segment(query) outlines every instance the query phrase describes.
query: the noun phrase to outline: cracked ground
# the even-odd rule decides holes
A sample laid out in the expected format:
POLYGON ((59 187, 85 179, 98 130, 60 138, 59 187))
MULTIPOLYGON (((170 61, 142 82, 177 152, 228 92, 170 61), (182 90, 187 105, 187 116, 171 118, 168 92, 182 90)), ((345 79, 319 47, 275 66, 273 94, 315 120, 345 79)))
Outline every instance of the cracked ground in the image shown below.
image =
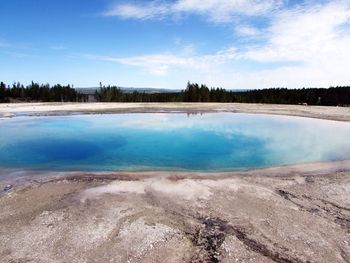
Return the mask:
POLYGON ((101 176, 78 175, 62 177, 50 180, 29 180, 3 192, 0 197, 0 262, 293 262, 350 262, 350 172, 339 171, 328 174, 294 172, 286 176, 278 175, 270 176, 247 173, 222 177, 204 176, 176 176, 166 173, 162 176, 131 177, 122 175, 114 176, 107 175, 101 176))

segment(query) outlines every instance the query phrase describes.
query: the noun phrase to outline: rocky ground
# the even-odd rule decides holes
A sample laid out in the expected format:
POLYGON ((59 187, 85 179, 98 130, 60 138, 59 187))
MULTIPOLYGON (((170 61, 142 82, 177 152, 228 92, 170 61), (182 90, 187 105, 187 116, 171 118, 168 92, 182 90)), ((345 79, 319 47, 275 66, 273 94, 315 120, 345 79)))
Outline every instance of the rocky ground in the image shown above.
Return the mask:
POLYGON ((350 182, 349 161, 341 164, 283 167, 252 172, 230 173, 213 175, 176 173, 102 174, 76 174, 30 177, 22 180, 17 179, 9 186, 10 179, 3 180, 1 186, 4 190, 0 198, 0 262, 350 262, 350 182))

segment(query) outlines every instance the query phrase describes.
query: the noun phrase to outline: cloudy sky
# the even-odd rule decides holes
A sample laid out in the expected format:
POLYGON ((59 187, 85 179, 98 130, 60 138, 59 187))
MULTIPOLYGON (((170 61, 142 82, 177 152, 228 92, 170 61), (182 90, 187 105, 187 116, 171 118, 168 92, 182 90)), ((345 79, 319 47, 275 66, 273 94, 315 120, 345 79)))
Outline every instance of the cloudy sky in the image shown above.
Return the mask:
POLYGON ((0 80, 9 83, 16 81, 27 83, 33 80, 45 83, 70 83, 76 86, 97 86, 99 82, 127 87, 184 88, 188 80, 231 89, 282 87, 294 88, 307 87, 327 87, 333 85, 350 85, 350 0, 310 0, 306 1, 292 0, 145 0, 120 1, 115 0, 0 0, 0 80))

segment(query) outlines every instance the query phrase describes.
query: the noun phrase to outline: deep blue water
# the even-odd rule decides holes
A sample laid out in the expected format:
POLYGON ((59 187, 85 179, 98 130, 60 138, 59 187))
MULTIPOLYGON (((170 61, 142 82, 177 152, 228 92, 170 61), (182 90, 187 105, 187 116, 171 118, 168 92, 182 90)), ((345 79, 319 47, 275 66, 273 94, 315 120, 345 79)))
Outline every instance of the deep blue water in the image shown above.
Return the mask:
POLYGON ((201 115, 169 114, 157 113, 153 114, 145 113, 143 114, 117 114, 38 117, 17 117, 10 119, 0 119, 0 168, 7 168, 58 170, 90 170, 97 171, 126 170, 130 171, 143 170, 178 170, 201 171, 220 171, 241 170, 301 163, 350 159, 350 123, 293 117, 228 113, 213 113, 201 115))

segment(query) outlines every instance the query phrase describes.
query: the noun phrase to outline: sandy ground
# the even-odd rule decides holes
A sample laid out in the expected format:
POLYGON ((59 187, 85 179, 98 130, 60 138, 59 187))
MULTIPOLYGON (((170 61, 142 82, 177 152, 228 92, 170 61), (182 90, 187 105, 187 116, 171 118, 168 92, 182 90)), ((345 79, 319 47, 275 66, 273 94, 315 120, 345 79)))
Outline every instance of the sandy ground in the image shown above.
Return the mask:
POLYGON ((286 115, 307 117, 345 121, 350 121, 350 107, 334 107, 314 106, 292 105, 253 104, 233 103, 16 103, 12 104, 0 104, 0 117, 11 117, 17 114, 46 115, 56 115, 74 113, 81 113, 85 114, 94 113, 114 113, 137 112, 184 112, 189 113, 212 112, 219 112, 217 111, 230 112, 255 113, 270 114, 286 115))
MULTIPOLYGON (((201 173, 160 172, 134 173, 68 173, 32 172, 16 170, 0 170, 0 262, 294 262, 350 262, 350 161, 289 166, 244 172, 207 174, 201 173)), ((277 106, 258 105, 249 110, 255 112, 287 114, 290 110, 296 115, 345 120, 350 120, 349 110, 345 108, 312 107, 298 106, 277 106)), ((213 110, 207 105, 186 104, 190 111, 217 110, 221 107, 226 111, 244 111, 245 105, 217 104, 213 110)), ((6 113, 34 112, 32 105, 11 105, 6 113)), ((132 108, 129 112, 141 111, 140 104, 112 104, 115 110, 125 112, 125 105, 132 108)), ((174 108, 170 105, 157 104, 150 106, 151 110, 183 111, 183 107, 174 108)), ((56 114, 63 105, 57 104, 50 106, 46 104, 47 110, 39 110, 39 114, 56 114)), ((4 115, 6 105, 2 105, 0 112, 4 115)), ((72 107, 84 107, 77 104, 68 104, 72 107)), ((89 114, 97 109, 93 105, 94 110, 86 110, 89 114)), ((95 104, 101 106, 101 112, 105 104, 95 104)))

